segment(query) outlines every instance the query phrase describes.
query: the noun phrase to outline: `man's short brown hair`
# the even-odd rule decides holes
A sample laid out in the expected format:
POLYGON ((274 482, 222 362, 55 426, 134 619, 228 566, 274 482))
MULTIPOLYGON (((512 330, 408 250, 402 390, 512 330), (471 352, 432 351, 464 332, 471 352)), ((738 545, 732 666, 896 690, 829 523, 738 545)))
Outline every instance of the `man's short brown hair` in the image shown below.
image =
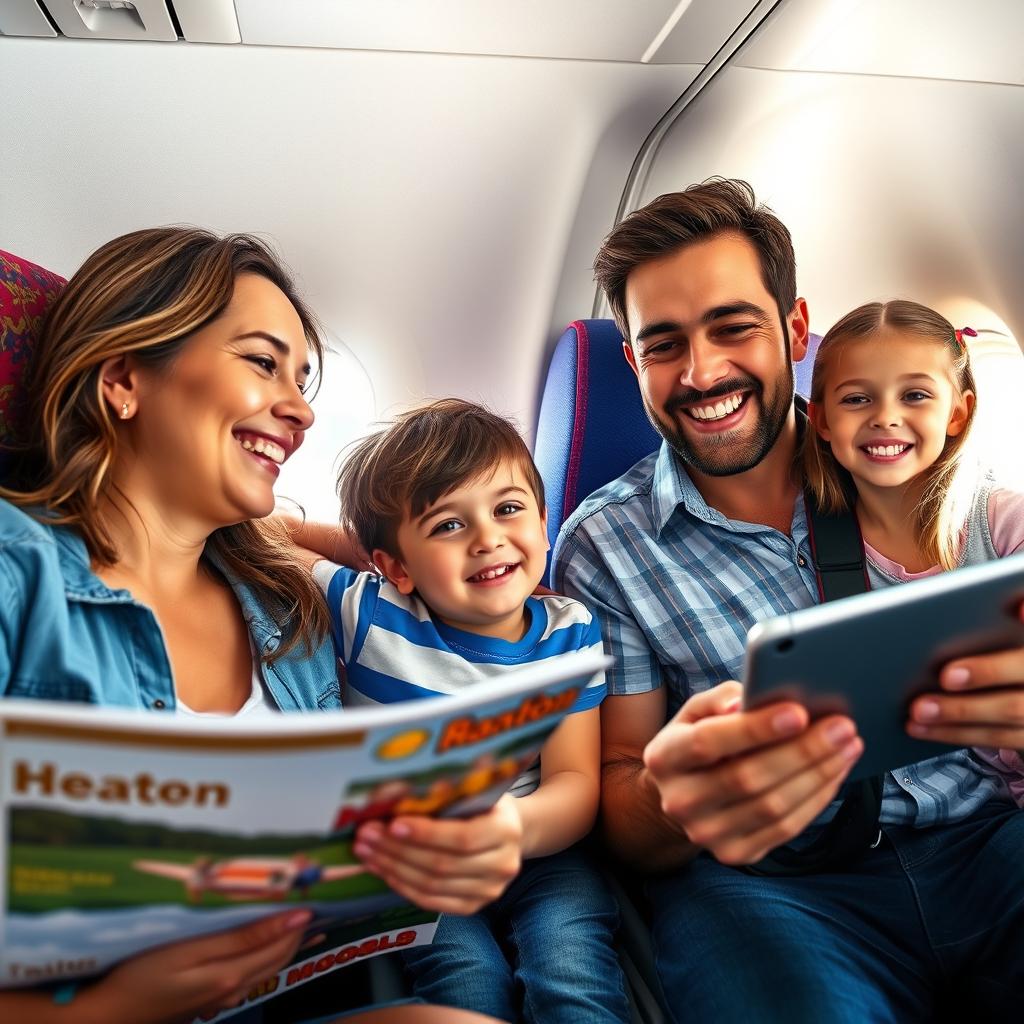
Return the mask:
POLYGON ((771 210, 757 203, 751 186, 745 181, 715 177, 679 192, 662 195, 628 216, 612 230, 603 243, 594 264, 595 278, 607 296, 617 325, 624 338, 631 341, 625 311, 625 297, 627 277, 638 266, 667 255, 687 245, 727 232, 738 232, 750 241, 758 255, 764 285, 776 301, 782 323, 796 301, 795 259, 789 231, 771 210))
POLYGON ((545 506, 543 482, 523 439, 512 422, 475 403, 449 397, 405 412, 390 425, 357 443, 347 457, 338 479, 342 521, 369 554, 378 549, 400 558, 397 541, 398 529, 406 515, 416 517, 445 494, 494 470, 503 462, 510 462, 522 469, 541 509, 545 506))

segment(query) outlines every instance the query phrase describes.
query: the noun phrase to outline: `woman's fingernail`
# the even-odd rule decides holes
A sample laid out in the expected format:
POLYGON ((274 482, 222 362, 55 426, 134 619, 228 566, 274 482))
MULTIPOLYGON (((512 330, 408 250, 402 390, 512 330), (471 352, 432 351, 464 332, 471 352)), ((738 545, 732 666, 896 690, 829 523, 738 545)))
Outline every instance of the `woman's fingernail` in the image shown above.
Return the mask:
POLYGON ((943 674, 942 685, 949 689, 961 689, 967 686, 970 680, 970 673, 967 668, 959 666, 948 670, 943 674))
POLYGON ((392 835, 398 838, 407 838, 412 835, 412 829, 410 825, 401 821, 397 821, 392 823, 389 830, 392 835))
POLYGON ((926 699, 918 702, 914 708, 914 717, 920 721, 932 721, 936 719, 940 716, 941 710, 940 706, 936 700, 926 699))
POLYGON ((373 849, 368 843, 358 842, 353 846, 353 853, 361 859, 365 859, 373 854, 373 849))
POLYGON ((308 910, 300 910, 288 915, 284 922, 284 930, 288 931, 295 930, 305 926, 309 923, 313 916, 312 912, 308 910))

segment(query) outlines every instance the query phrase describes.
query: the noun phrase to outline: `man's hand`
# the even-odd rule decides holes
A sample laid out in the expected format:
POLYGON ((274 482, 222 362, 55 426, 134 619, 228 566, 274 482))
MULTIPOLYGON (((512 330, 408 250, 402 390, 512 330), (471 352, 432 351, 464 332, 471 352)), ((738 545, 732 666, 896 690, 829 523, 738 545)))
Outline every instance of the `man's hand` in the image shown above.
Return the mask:
POLYGON ((354 851, 368 869, 379 876, 394 890, 423 908, 453 914, 470 914, 496 899, 518 873, 521 863, 522 825, 513 797, 506 794, 487 812, 468 819, 436 819, 414 816, 398 817, 387 823, 369 822, 358 829, 354 851))
MULTIPOLYGON (((1015 648, 989 654, 959 659, 945 665, 940 673, 941 693, 929 694, 916 699, 911 706, 907 732, 918 738, 949 743, 957 747, 974 746, 1023 750, 1024 746, 1024 648, 1015 648)), ((1024 621, 1024 604, 1017 612, 1024 621)))
POLYGON ((742 689, 738 682, 727 682, 691 698, 645 748, 644 763, 660 793, 662 812, 684 830, 690 841, 709 850, 721 863, 737 865, 754 863, 776 847, 794 838, 829 805, 864 747, 850 718, 832 715, 810 724, 806 708, 787 701, 751 711, 739 711, 742 689))

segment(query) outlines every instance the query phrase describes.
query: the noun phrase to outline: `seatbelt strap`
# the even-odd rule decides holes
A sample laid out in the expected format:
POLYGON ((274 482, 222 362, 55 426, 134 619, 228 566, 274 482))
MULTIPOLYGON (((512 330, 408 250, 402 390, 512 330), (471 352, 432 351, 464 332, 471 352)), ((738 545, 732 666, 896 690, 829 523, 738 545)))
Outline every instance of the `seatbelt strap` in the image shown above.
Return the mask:
POLYGON ((805 490, 804 497, 811 553, 815 568, 820 602, 832 601, 871 590, 865 562, 863 541, 855 514, 851 508, 839 513, 826 514, 819 509, 813 495, 805 490))
MULTIPOLYGON (((801 850, 779 847, 747 870, 760 875, 800 875, 831 869, 853 862, 877 842, 879 831, 878 824, 884 776, 877 776, 844 785, 842 789, 843 800, 835 815, 815 840, 801 850)), ((839 599, 870 590, 870 583, 865 564, 863 541, 851 500, 846 511, 833 514, 822 513, 810 492, 806 490, 804 496, 811 551, 816 571, 819 598, 822 602, 839 599)))

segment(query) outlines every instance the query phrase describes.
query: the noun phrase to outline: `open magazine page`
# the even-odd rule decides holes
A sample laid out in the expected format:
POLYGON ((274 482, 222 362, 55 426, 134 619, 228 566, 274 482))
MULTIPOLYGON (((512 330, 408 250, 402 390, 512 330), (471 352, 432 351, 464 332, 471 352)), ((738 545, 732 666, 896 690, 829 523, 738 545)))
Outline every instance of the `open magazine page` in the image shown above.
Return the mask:
POLYGON ((0 987, 31 985, 102 972, 122 958, 171 941, 234 927, 289 904, 311 907, 316 914, 297 960, 249 997, 248 1006, 356 960, 431 940, 437 916, 407 904, 360 864, 351 851, 356 827, 363 821, 405 814, 466 815, 490 806, 535 759, 541 745, 606 659, 593 652, 579 652, 535 664, 458 695, 371 709, 243 720, 208 720, 31 701, 0 701, 0 798, 4 833, 0 861, 0 987))

